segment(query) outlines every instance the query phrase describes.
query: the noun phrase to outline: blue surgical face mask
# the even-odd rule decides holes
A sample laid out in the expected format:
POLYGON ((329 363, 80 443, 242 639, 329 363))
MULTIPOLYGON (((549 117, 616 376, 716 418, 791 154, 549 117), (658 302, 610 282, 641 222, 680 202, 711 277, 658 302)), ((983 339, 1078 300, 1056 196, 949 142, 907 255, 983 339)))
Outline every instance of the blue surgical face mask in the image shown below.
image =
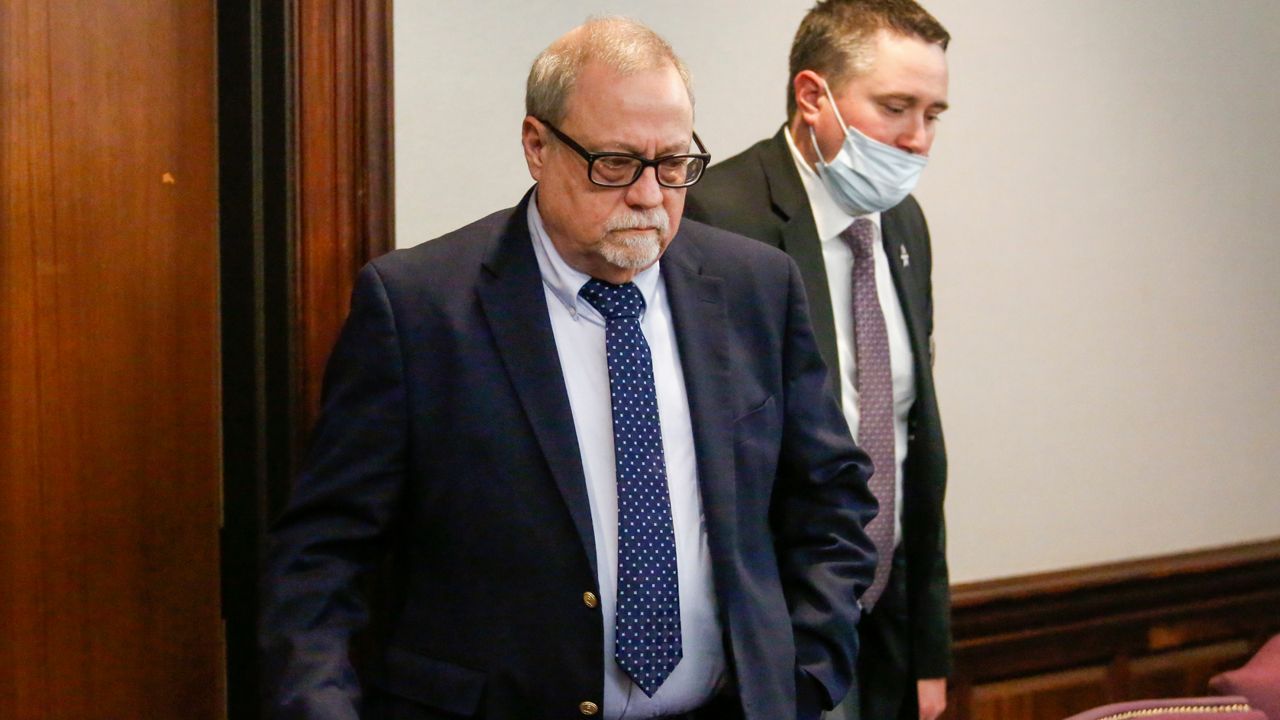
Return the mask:
POLYGON ((910 153, 871 139, 856 129, 845 124, 837 107, 829 86, 824 82, 824 88, 839 122, 845 133, 845 139, 837 156, 830 163, 824 162, 812 124, 809 130, 814 150, 817 157, 816 170, 828 192, 849 215, 863 215, 887 210, 897 205, 914 189, 927 162, 927 156, 910 153))

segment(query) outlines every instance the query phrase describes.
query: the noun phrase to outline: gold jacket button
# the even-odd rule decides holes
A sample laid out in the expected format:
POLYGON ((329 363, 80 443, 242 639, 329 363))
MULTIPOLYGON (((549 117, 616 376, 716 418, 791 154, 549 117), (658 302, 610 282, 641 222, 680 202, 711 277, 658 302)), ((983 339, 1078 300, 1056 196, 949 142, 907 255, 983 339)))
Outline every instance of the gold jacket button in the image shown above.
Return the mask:
POLYGON ((599 603, 597 596, 592 592, 588 591, 583 593, 582 598, 585 605, 589 608, 595 609, 599 603))
POLYGON ((586 716, 592 716, 597 714, 599 710, 599 706, 595 703, 590 701, 584 701, 579 704, 579 709, 582 714, 586 716))

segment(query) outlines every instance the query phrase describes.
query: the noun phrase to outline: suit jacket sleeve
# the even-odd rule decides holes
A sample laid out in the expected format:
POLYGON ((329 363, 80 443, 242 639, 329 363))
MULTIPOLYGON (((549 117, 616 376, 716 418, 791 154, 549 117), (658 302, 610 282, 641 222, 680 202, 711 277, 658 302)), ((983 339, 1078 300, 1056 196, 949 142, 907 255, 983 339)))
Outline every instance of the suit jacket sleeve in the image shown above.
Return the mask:
POLYGON ((790 262, 789 314, 783 365, 786 394, 782 448, 772 513, 780 572, 790 611, 796 646, 800 700, 804 703, 805 682, 821 684, 823 706, 829 708, 849 690, 858 650, 856 626, 862 612, 855 600, 872 582, 876 560, 875 548, 864 529, 877 512, 877 503, 866 482, 872 472, 869 458, 854 444, 829 385, 827 371, 814 342, 802 281, 794 262, 790 262))
POLYGON ((918 678, 948 677, 952 671, 949 572, 947 560, 944 504, 947 475, 947 460, 937 400, 932 381, 932 340, 934 323, 931 275, 931 244, 927 223, 917 203, 912 198, 901 206, 899 216, 904 223, 904 235, 912 245, 911 259, 919 262, 923 286, 923 317, 926 327, 928 357, 917 362, 917 373, 927 373, 928 393, 919 393, 913 413, 913 428, 904 474, 913 480, 913 491, 924 494, 922 500, 912 506, 919 511, 903 521, 911 524, 908 530, 908 602, 910 606, 910 638, 914 672, 918 678))
POLYGON ((326 370, 323 409, 312 440, 312 449, 286 509, 272 528, 264 578, 259 637, 264 661, 264 679, 272 718, 356 720, 361 690, 348 657, 350 636, 367 622, 367 609, 356 587, 356 578, 373 566, 382 554, 382 539, 391 524, 403 482, 407 425, 402 366, 395 327, 383 283, 372 264, 359 273, 351 311, 326 370))
POLYGON ((922 573, 924 586, 920 591, 911 593, 912 615, 916 619, 912 625, 912 635, 914 666, 917 676, 923 679, 948 677, 952 671, 949 573, 946 559, 945 540, 945 521, 940 518, 933 539, 933 551, 929 555, 922 573))

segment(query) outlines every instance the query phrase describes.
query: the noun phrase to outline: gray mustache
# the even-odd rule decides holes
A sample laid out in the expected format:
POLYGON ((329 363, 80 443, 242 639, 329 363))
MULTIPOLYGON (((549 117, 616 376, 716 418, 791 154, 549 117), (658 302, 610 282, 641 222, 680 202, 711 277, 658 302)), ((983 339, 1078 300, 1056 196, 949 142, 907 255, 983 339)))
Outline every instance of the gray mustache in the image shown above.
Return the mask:
POLYGON ((609 218, 606 227, 606 231, 627 230, 645 228, 655 228, 659 234, 665 235, 669 226, 669 217, 663 208, 655 208, 647 211, 631 211, 609 218))

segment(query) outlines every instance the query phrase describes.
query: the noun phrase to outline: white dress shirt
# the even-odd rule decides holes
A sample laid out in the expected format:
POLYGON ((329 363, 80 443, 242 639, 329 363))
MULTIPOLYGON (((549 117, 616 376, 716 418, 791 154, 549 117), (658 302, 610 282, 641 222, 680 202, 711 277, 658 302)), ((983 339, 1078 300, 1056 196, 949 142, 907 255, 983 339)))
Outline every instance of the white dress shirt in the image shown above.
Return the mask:
MULTIPOLYGON (((859 414, 856 380, 856 351, 853 312, 852 282, 854 257, 852 249, 840 235, 858 217, 846 213, 829 194, 818 175, 805 161, 794 142, 790 130, 785 128, 786 138, 810 203, 822 248, 835 324, 843 411, 852 432, 857 437, 859 414)), ((901 541, 903 463, 907 452, 907 431, 908 417, 916 396, 912 348, 905 318, 893 281, 883 242, 875 242, 873 246, 877 295, 887 329, 892 377, 895 423, 895 544, 901 541)), ((872 222, 880 236, 881 213, 877 212, 865 216, 872 222)), ((892 262, 905 262, 899 254, 892 262)))
POLYGON ((690 413, 669 304, 658 263, 638 274, 633 280, 647 303, 640 326, 651 351, 676 546, 683 658, 651 699, 640 690, 614 660, 618 548, 616 472, 609 379, 605 346, 605 318, 577 293, 591 278, 568 265, 551 243, 538 211, 536 191, 528 206, 528 223, 544 286, 550 319, 572 412, 585 477, 597 557, 600 608, 604 634, 604 679, 603 717, 607 720, 627 720, 687 712, 708 702, 720 686, 725 672, 725 657, 712 576, 705 521, 698 484, 690 413))

